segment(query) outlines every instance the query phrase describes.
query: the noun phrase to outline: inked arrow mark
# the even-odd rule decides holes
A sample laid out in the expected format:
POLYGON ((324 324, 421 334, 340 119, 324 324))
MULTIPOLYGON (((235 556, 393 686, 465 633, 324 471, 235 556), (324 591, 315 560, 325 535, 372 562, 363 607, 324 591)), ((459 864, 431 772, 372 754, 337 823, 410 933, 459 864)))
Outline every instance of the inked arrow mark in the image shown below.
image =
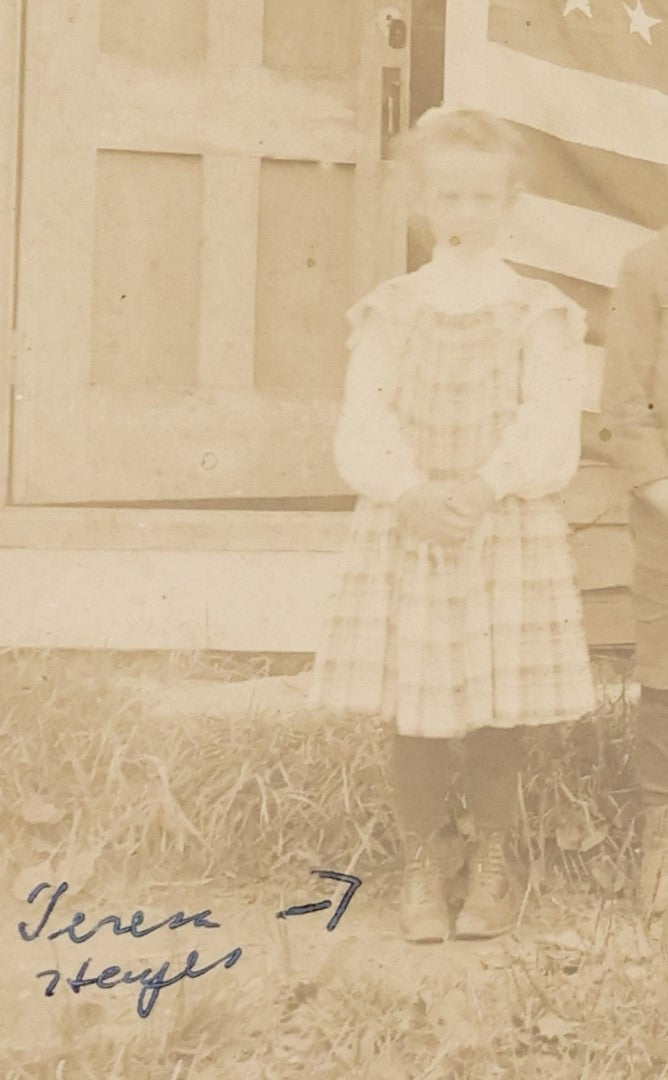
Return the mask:
MULTIPOLYGON (((346 883, 348 887, 326 927, 327 931, 334 931, 348 907, 357 889, 361 886, 362 882, 358 877, 335 871, 314 869, 310 872, 324 879, 346 883)), ((277 918, 281 919, 325 910, 333 906, 330 899, 301 905, 294 905, 277 913, 277 918)))

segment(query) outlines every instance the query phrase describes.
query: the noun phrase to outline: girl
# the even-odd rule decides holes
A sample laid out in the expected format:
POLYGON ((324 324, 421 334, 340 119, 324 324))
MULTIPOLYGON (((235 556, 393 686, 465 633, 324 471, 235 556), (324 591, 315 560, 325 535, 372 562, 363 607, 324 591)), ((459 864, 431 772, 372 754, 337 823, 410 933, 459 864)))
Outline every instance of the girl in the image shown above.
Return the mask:
POLYGON ((484 113, 436 109, 423 116, 406 150, 422 212, 428 219, 436 242, 432 261, 416 272, 382 283, 351 310, 350 362, 334 449, 342 478, 359 494, 342 575, 315 664, 311 702, 335 711, 380 714, 393 724, 396 803, 406 853, 400 924, 408 941, 443 941, 448 927, 433 842, 443 816, 444 777, 453 740, 464 740, 467 798, 481 843, 455 930, 457 937, 489 937, 509 930, 516 918, 516 901, 507 869, 506 840, 514 818, 520 757, 520 727, 573 720, 593 708, 593 690, 565 523, 558 494, 576 471, 580 452, 584 319, 579 307, 550 284, 519 277, 502 261, 495 244, 517 194, 521 146, 512 127, 484 113))

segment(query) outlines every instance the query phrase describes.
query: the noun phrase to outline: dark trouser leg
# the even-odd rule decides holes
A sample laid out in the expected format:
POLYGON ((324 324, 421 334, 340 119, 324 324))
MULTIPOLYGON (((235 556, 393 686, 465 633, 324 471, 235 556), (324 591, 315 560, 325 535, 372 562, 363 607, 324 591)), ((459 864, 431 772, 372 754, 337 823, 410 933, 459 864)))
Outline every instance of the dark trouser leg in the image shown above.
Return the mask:
POLYGON ((642 686, 636 734, 636 756, 642 801, 645 806, 659 806, 668 804, 668 690, 642 686))
POLYGON ((636 757, 642 800, 646 807, 668 804, 668 519, 641 498, 633 498, 630 505, 636 552, 633 587, 634 608, 637 622, 636 659, 637 676, 642 688, 636 732, 636 757))
POLYGON ((446 818, 445 800, 453 770, 453 749, 451 740, 395 735, 393 749, 393 778, 396 810, 404 843, 411 849, 427 849, 446 818))
POLYGON ((668 945, 668 690, 652 688, 642 685, 636 735, 636 757, 642 802, 644 806, 643 823, 643 854, 638 885, 638 899, 643 916, 649 923, 654 917, 664 915, 666 941, 668 945))
POLYGON ((467 800, 479 831, 485 833, 509 830, 516 821, 518 804, 518 777, 522 764, 522 728, 505 729, 486 727, 473 732, 465 740, 466 765, 465 770, 465 787, 467 800))

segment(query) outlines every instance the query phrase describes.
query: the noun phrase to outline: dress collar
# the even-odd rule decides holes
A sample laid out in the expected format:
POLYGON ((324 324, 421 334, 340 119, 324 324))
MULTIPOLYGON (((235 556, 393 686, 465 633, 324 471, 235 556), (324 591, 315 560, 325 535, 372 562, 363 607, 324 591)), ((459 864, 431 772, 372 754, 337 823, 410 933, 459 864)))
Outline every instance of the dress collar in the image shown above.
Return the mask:
POLYGON ((519 296, 519 285, 517 276, 503 260, 496 248, 471 256, 465 256, 444 245, 440 244, 435 247, 431 261, 412 275, 420 298, 431 306, 442 312, 458 313, 471 312, 487 307, 517 300, 519 296))

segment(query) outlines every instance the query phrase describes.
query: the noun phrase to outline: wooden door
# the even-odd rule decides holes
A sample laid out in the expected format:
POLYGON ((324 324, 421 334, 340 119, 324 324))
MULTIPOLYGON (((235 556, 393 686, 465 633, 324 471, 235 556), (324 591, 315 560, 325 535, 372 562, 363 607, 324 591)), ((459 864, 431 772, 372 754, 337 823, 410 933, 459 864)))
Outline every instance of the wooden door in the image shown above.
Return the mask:
MULTIPOLYGON (((345 361, 343 313, 352 300, 376 281, 405 267, 405 227, 391 165, 383 160, 382 123, 404 123, 408 52, 397 23, 388 35, 388 9, 374 0, 27 0, 25 32, 24 125, 17 316, 20 352, 15 392, 12 497, 15 503, 91 503, 320 495, 342 491, 331 461, 331 434, 345 361), (383 107, 383 93, 394 95, 391 108, 383 107)), ((401 1, 390 12, 408 18, 401 1)))

